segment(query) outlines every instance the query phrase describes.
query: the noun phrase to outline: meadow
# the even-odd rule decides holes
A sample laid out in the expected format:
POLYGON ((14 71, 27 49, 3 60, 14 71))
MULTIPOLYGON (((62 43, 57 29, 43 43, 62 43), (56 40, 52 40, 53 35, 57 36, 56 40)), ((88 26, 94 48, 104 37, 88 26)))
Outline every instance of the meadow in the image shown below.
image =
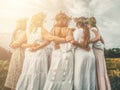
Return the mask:
MULTIPOLYGON (((111 87, 112 85, 112 90, 120 90, 120 58, 106 58, 106 61, 108 73, 110 79, 111 87)), ((11 61, 7 60, 0 60, 0 90, 11 90, 9 89, 4 87, 4 85, 7 73, 9 65, 9 62, 11 61)))

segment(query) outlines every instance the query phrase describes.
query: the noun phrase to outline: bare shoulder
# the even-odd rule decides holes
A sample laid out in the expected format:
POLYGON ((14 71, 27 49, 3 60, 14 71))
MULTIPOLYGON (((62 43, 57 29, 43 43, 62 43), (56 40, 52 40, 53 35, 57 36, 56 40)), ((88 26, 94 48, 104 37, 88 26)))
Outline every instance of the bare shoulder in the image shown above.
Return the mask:
POLYGON ((53 29, 54 35, 55 35, 59 36, 61 31, 61 27, 53 27, 53 29))
POLYGON ((47 29, 43 27, 42 29, 42 33, 45 34, 49 33, 47 29))
POLYGON ((42 31, 47 31, 47 29, 43 27, 42 26, 42 31))
POLYGON ((92 26, 91 31, 97 31, 99 30, 95 27, 93 27, 92 26))

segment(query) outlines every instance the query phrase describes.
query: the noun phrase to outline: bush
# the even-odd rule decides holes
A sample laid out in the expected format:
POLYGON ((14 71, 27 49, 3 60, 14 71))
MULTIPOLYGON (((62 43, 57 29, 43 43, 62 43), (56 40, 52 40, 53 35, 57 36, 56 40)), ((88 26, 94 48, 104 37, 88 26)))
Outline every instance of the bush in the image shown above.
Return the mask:
POLYGON ((4 48, 0 47, 0 60, 9 60, 11 57, 11 52, 7 50, 4 48))

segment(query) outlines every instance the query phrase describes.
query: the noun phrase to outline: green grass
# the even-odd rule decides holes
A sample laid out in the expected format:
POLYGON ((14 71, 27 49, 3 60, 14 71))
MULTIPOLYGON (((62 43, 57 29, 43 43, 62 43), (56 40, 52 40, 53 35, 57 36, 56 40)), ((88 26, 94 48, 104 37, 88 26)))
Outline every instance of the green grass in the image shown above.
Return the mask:
POLYGON ((9 61, 7 60, 2 61, 4 60, 0 60, 0 90, 11 90, 9 89, 4 87, 4 85, 6 78, 9 64, 9 61))

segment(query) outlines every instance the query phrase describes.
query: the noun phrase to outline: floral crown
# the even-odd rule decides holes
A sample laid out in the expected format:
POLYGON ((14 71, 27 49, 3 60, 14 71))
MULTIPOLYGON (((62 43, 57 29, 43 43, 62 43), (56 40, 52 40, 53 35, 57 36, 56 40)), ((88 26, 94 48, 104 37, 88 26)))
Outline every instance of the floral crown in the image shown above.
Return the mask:
POLYGON ((83 17, 78 17, 80 18, 74 18, 74 20, 77 24, 79 22, 86 23, 88 21, 87 18, 83 17))
POLYGON ((21 18, 16 21, 18 23, 20 23, 27 22, 28 18, 21 18))
POLYGON ((88 20, 90 24, 96 24, 96 20, 95 17, 90 17, 88 20))
POLYGON ((41 13, 38 13, 32 16, 32 21, 34 22, 35 21, 42 20, 42 22, 45 18, 46 16, 43 12, 39 12, 41 13))
POLYGON ((70 17, 66 14, 62 12, 61 12, 55 16, 55 18, 58 22, 58 20, 63 19, 71 20, 71 17, 70 17))

